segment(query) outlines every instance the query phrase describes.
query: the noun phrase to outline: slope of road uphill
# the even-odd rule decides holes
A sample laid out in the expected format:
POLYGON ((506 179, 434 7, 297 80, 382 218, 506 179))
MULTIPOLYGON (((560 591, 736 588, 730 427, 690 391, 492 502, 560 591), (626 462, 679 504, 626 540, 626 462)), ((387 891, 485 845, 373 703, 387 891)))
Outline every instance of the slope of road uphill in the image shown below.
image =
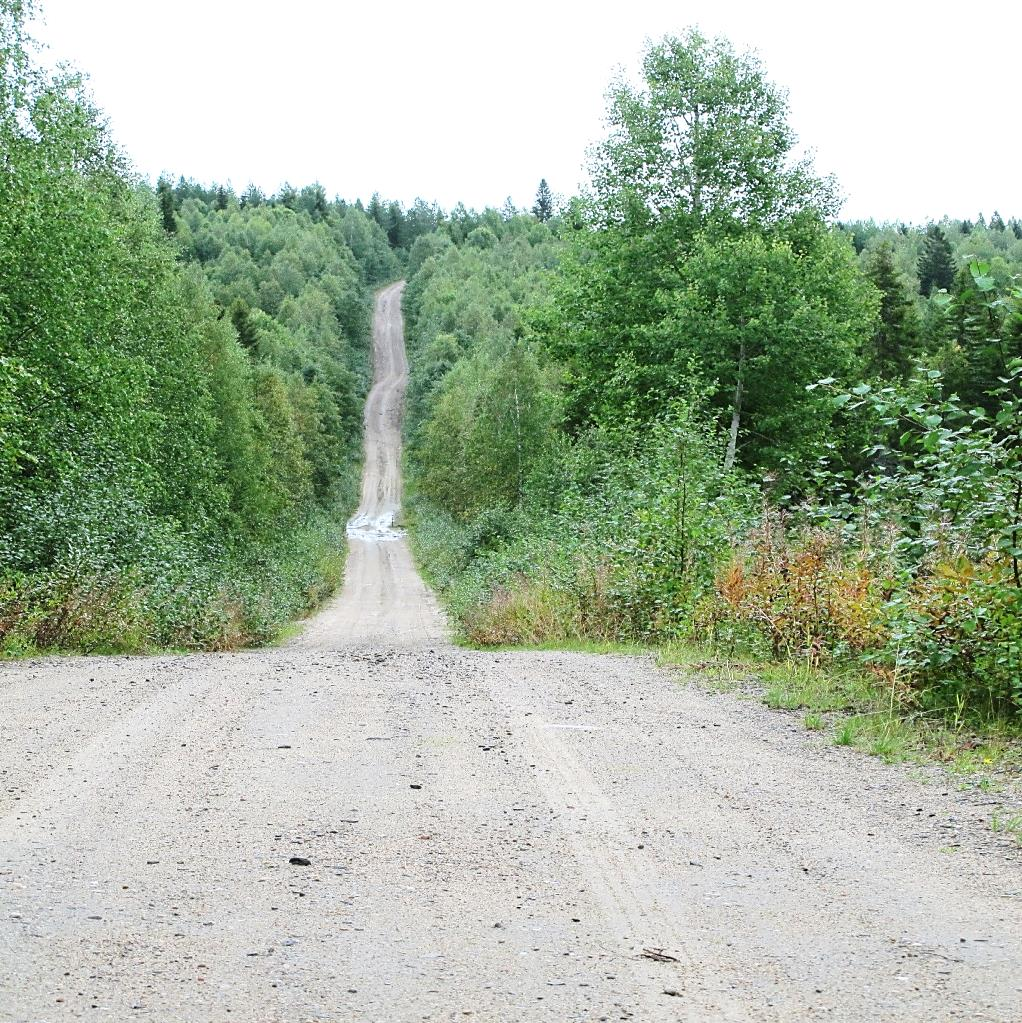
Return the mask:
POLYGON ((375 336, 376 383, 367 405, 365 482, 343 592, 287 647, 220 655, 43 659, 4 665, 0 676, 0 1021, 388 1021, 446 1020, 531 1021, 1014 1021, 1022 1018, 1022 863, 1010 844, 984 827, 991 809, 933 774, 925 785, 898 769, 828 746, 760 706, 677 683, 642 658, 458 650, 448 642, 437 604, 418 576, 394 517, 400 503, 399 428, 406 372, 398 284, 377 296, 375 336))

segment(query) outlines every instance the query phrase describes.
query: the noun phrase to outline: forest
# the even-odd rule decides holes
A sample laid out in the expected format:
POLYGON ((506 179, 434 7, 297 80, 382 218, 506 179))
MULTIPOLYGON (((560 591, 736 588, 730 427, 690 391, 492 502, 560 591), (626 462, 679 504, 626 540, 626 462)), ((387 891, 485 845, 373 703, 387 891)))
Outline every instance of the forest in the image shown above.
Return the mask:
MULTIPOLYGON (((468 642, 481 645, 591 643, 681 644, 746 663, 780 662, 835 677, 827 709, 899 712, 951 721, 1013 719, 1022 712, 1022 474, 1020 470, 1022 351, 1022 223, 999 214, 921 225, 838 222, 835 184, 791 157, 794 142, 783 94, 755 58, 695 32, 649 45, 640 86, 620 82, 610 91, 608 136, 593 149, 591 193, 533 215, 484 212, 469 231, 440 228, 412 245, 406 303, 413 376, 409 436, 416 550, 468 642)), ((784 706, 810 705, 789 690, 776 699, 784 706)))
POLYGON ((328 201, 316 186, 268 197, 163 180, 155 190, 132 173, 77 76, 40 70, 25 32, 26 5, 0 4, 0 267, 0 646, 6 654, 53 649, 104 651, 166 647, 219 649, 268 640, 334 590, 343 571, 344 525, 357 488, 362 402, 369 378, 368 343, 371 289, 401 272, 381 225, 359 208, 328 201))
POLYGON ((369 381, 369 316, 373 288, 402 277, 411 373, 406 421, 407 512, 414 550, 463 641, 480 645, 582 643, 683 644, 733 657, 855 672, 869 690, 908 713, 1004 720, 1022 716, 1022 222, 1000 213, 920 225, 838 221, 838 186, 795 153, 785 96, 756 58, 694 31, 648 44, 639 85, 618 80, 608 93, 608 135, 593 146, 587 193, 562 199, 542 180, 532 209, 440 210, 434 203, 330 199, 319 184, 268 194, 187 180, 142 181, 111 139, 80 78, 34 63, 22 4, 0 3, 0 107, 0 649, 9 656, 39 650, 219 649, 270 641, 335 589, 343 573, 345 521, 355 505, 363 401, 369 381))

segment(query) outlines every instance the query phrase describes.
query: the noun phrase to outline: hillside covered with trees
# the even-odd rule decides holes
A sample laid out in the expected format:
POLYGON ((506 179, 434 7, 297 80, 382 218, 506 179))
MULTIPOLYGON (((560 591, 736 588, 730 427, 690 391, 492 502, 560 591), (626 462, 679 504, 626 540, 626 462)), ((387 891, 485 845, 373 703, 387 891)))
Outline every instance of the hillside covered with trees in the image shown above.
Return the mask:
POLYGON ((489 211, 460 242, 444 228, 419 240, 406 300, 414 381, 430 398, 413 406, 410 428, 418 551, 469 641, 484 644, 571 641, 701 642, 734 655, 776 657, 814 666, 853 663, 890 701, 919 710, 994 717, 1022 712, 1020 382, 1022 371, 1021 227, 1013 219, 909 226, 835 223, 835 185, 795 159, 784 97, 754 58, 692 32, 648 47, 639 88, 620 82, 610 91, 609 134, 594 150, 591 194, 571 202, 541 229, 489 211))
POLYGON ((9 652, 35 648, 136 649, 148 646, 222 647, 269 638, 335 588, 343 568, 344 524, 356 491, 362 401, 369 377, 368 340, 371 288, 398 274, 399 266, 379 225, 359 209, 328 202, 316 187, 267 199, 184 183, 152 190, 132 174, 76 77, 40 71, 25 33, 25 4, 0 5, 0 264, 4 269, 0 298, 0 647, 9 652))

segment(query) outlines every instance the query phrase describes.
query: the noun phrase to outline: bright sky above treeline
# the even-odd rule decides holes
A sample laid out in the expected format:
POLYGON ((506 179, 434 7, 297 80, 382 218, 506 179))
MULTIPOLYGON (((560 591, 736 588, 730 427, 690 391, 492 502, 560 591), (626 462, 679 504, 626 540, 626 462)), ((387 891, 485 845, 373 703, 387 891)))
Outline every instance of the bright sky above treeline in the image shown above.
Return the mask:
POLYGON ((738 48, 758 50, 771 79, 789 90, 792 123, 822 173, 835 173, 846 199, 843 217, 920 222, 941 216, 1022 215, 1016 45, 1022 36, 1022 3, 1000 0, 974 5, 913 0, 862 0, 853 4, 749 0, 631 0, 627 3, 555 3, 526 0, 510 5, 444 0, 358 4, 309 0, 179 0, 171 5, 124 0, 42 0, 45 21, 34 34, 50 47, 50 60, 68 60, 89 75, 94 96, 138 171, 153 179, 161 173, 275 191, 284 180, 300 186, 317 180, 333 195, 366 200, 374 190, 409 204, 417 195, 443 205, 531 205, 540 176, 560 195, 574 194, 584 180, 585 148, 603 135, 604 92, 617 70, 636 73, 644 41, 697 25, 708 35, 725 34, 738 48))

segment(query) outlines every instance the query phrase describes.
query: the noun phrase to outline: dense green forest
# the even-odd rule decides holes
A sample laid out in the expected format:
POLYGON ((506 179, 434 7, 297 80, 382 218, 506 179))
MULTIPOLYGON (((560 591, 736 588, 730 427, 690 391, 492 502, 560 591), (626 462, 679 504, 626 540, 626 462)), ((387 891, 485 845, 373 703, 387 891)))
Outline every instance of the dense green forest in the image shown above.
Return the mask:
POLYGON ((789 659, 812 666, 853 663, 896 703, 910 709, 990 717, 1022 713, 1022 487, 1019 383, 1022 378, 1022 224, 1000 216, 919 226, 835 223, 835 185, 795 159, 785 100, 756 59, 692 32, 649 45, 640 87, 618 82, 610 92, 609 135, 592 150, 592 191, 544 220, 486 212, 457 237, 444 225, 415 243, 406 298, 415 398, 408 426, 418 555, 467 639, 484 644, 584 641, 699 642, 734 655, 789 659))
POLYGON ((268 639, 331 591, 342 574, 344 522, 355 500, 372 288, 403 275, 411 372, 406 423, 410 516, 415 552, 464 639, 482 644, 588 641, 697 644, 735 656, 853 667, 904 710, 1000 719, 1022 715, 1022 222, 1000 214, 921 225, 839 222, 836 184, 796 158, 785 98, 755 58, 693 31, 648 45, 638 86, 621 79, 609 90, 608 134, 592 148, 589 192, 559 201, 543 179, 531 209, 440 210, 434 203, 330 199, 318 184, 265 194, 181 179, 150 186, 132 173, 76 77, 40 71, 24 29, 27 5, 1 1, 0 144, 0 646, 9 653, 48 648, 222 647, 268 639))
POLYGON ((399 274, 399 263, 381 226, 363 210, 328 201, 316 186, 267 198, 182 182, 152 190, 132 174, 76 77, 40 71, 25 33, 26 5, 4 3, 0 9, 0 267, 0 647, 9 652, 40 648, 135 649, 146 646, 223 647, 269 638, 333 589, 342 573, 345 522, 356 493, 361 407, 369 376, 368 342, 371 288, 399 274))

